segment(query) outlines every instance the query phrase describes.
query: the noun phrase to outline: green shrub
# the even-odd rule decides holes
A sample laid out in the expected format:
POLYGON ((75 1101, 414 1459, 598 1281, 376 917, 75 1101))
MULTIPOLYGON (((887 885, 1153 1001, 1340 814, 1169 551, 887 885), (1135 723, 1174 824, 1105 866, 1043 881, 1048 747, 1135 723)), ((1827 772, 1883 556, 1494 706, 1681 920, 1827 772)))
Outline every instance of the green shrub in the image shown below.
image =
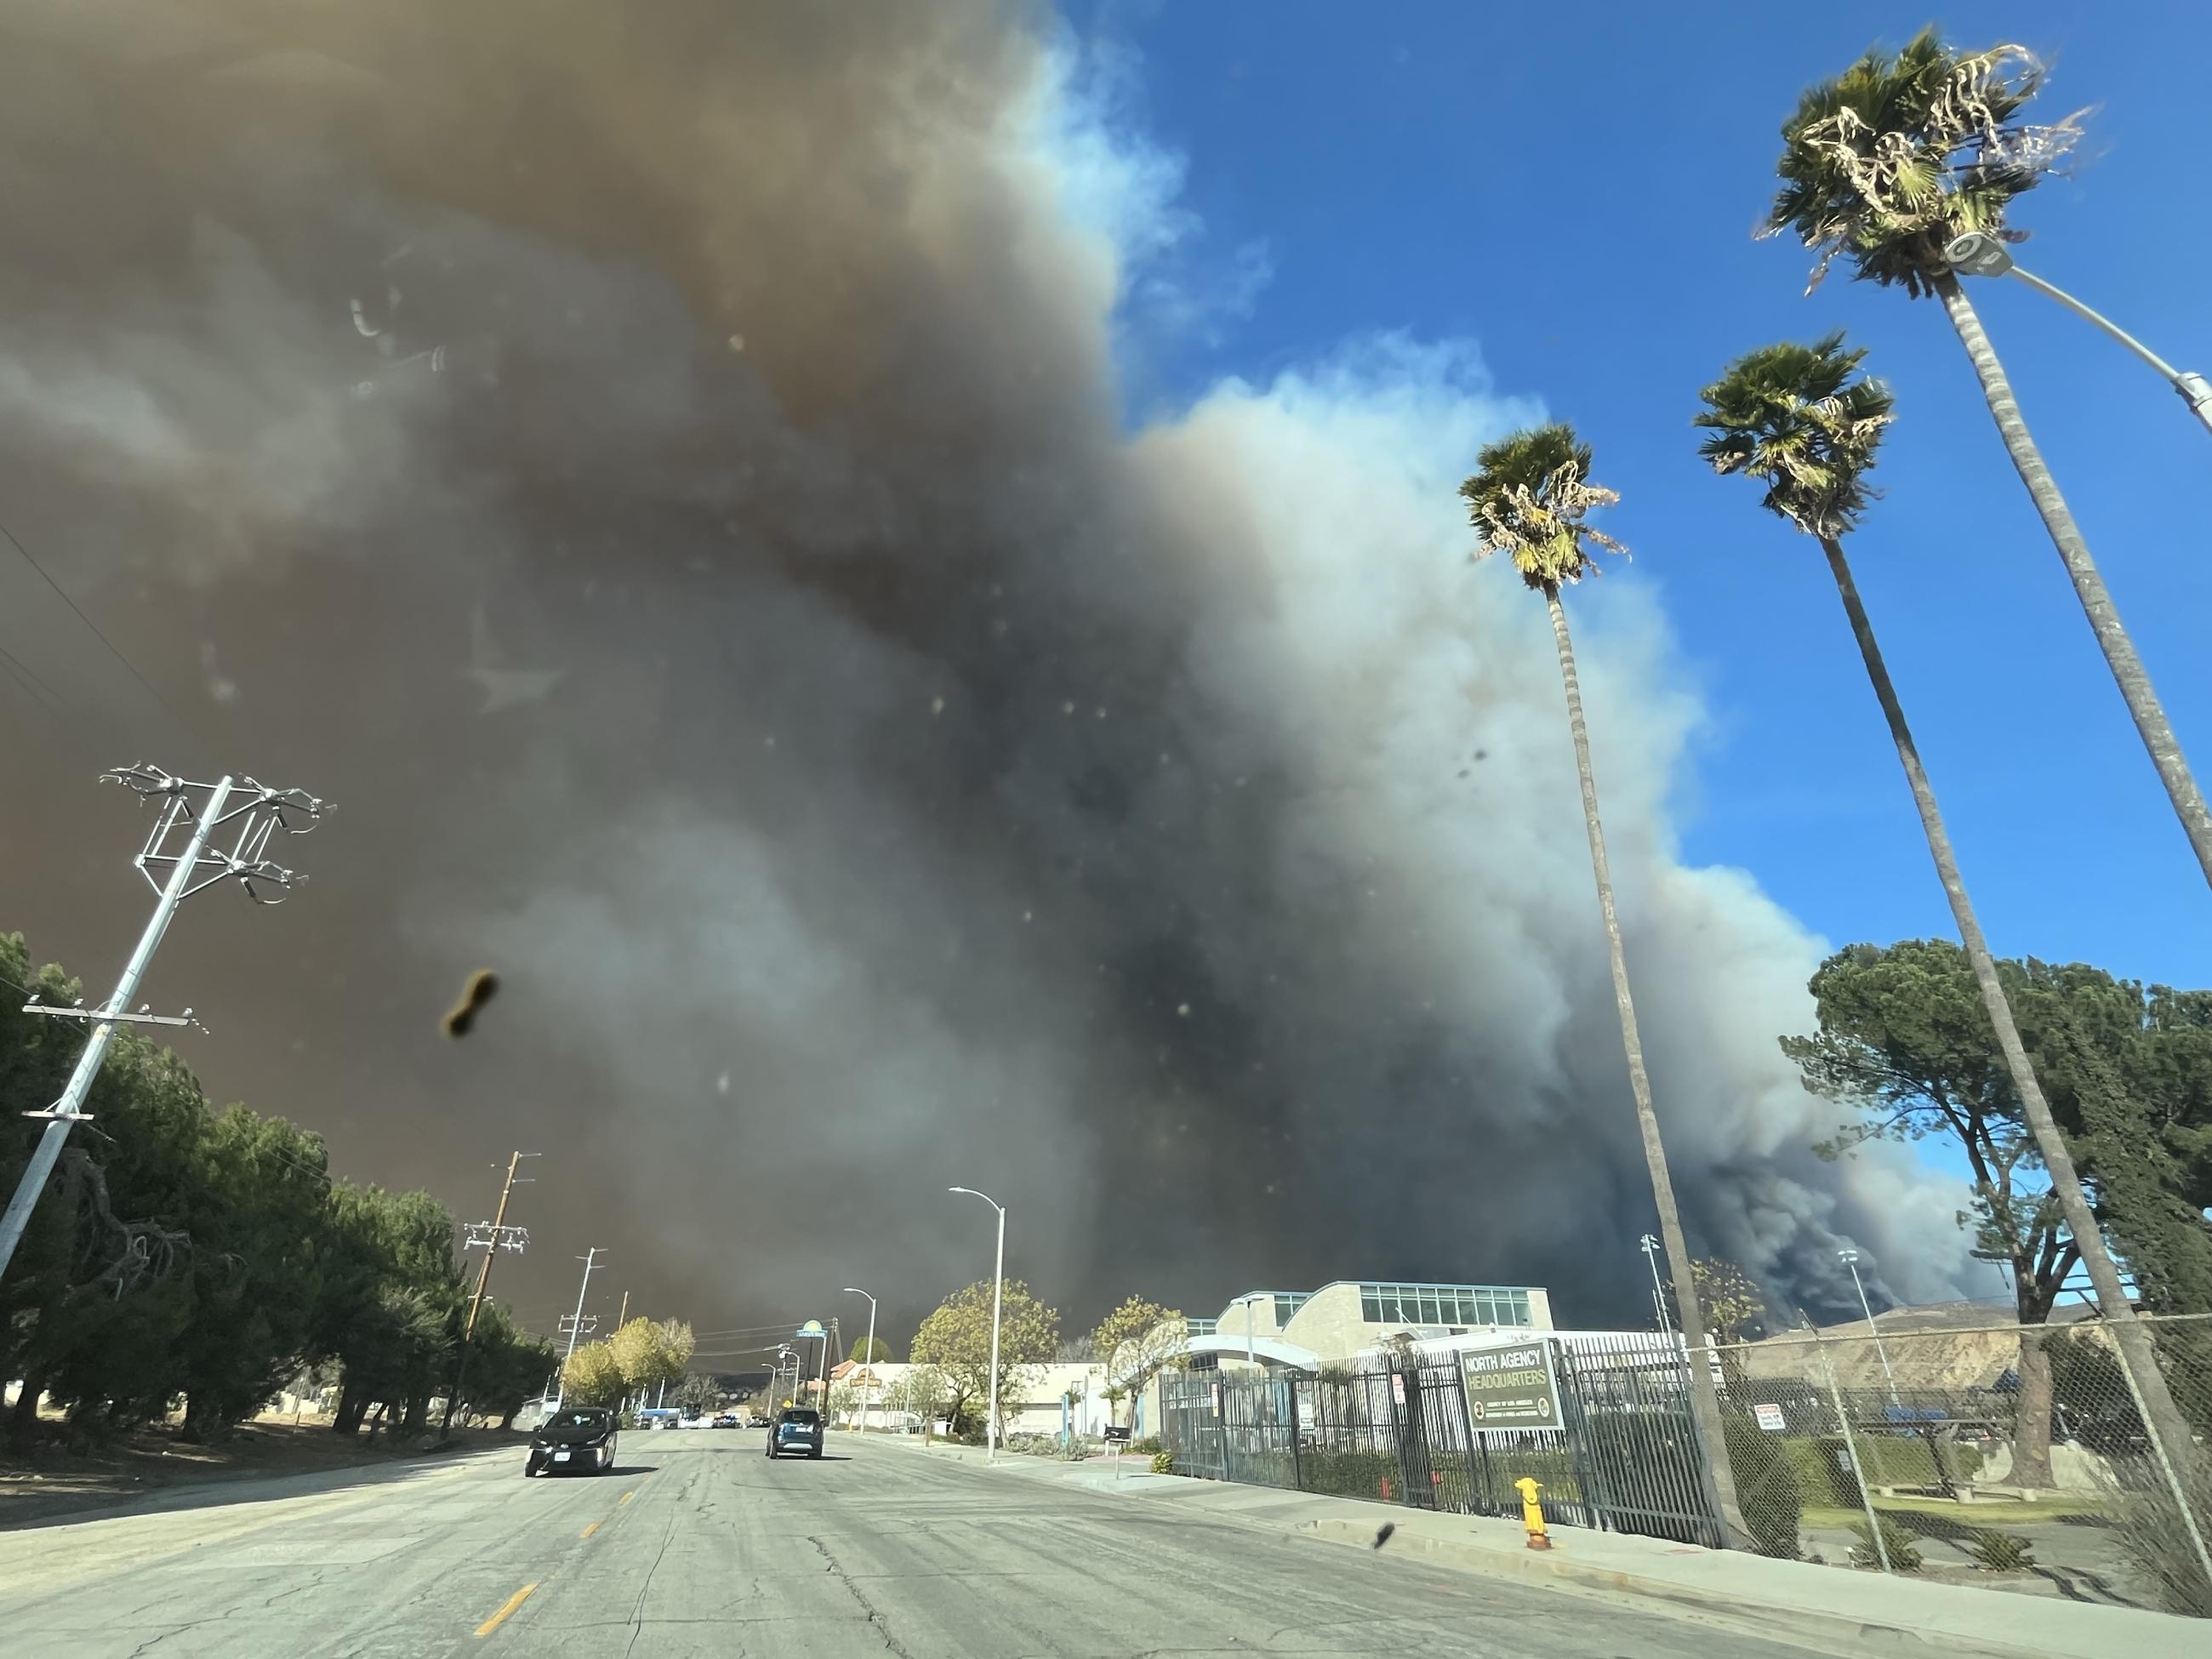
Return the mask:
POLYGON ((1175 1473, 1174 1455, 1171 1452, 1163 1449, 1153 1452, 1151 1461, 1151 1471, 1156 1474, 1170 1474, 1175 1473))
POLYGON ((1792 1561, 1800 1558, 1802 1497, 1798 1474, 1782 1437, 1762 1430, 1749 1418, 1730 1413, 1723 1420, 1724 1439, 1735 1475, 1739 1504, 1758 1554, 1792 1561))
POLYGON ((1125 1453, 1149 1455, 1155 1454, 1162 1449, 1161 1443, 1157 1435, 1139 1439, 1133 1439, 1125 1444, 1125 1453))
POLYGON ((1970 1554, 1984 1570, 1994 1571, 2014 1571, 2029 1570, 2035 1565, 2027 1539, 1993 1529, 1982 1529, 1972 1534, 1967 1547, 1970 1554))
MULTIPOLYGON (((1901 1573, 1917 1572, 1923 1565, 1923 1559, 1914 1545, 1914 1534, 1888 1515, 1878 1515, 1883 1547, 1887 1550, 1892 1571, 1901 1573)), ((1851 1528, 1860 1540, 1850 1549, 1853 1565, 1879 1571, 1882 1563, 1875 1546, 1873 1531, 1865 1522, 1858 1522, 1851 1528)))
POLYGON ((1313 1450, 1302 1451, 1298 1462, 1298 1484, 1303 1490, 1314 1493, 1365 1498, 1380 1498, 1387 1480, 1393 1498, 1401 1498, 1400 1466, 1395 1455, 1366 1450, 1313 1450))
POLYGON ((1863 1507, 1863 1490, 1850 1462, 1850 1449, 1843 1435, 1780 1437, 1781 1446, 1795 1473, 1801 1492, 1808 1501, 1852 1510, 1863 1507))

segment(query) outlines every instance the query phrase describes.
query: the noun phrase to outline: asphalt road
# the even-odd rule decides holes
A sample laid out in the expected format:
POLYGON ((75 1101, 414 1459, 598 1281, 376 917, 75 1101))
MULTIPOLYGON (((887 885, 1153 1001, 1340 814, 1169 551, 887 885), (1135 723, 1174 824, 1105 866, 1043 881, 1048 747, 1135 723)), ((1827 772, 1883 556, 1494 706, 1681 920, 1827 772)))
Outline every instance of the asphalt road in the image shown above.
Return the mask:
POLYGON ((836 1437, 824 1460, 766 1460, 759 1431, 626 1434, 613 1474, 523 1481, 519 1454, 489 1454, 343 1486, 325 1476, 270 1480, 163 1500, 161 1510, 0 1532, 0 1647, 13 1659, 302 1659, 303 1656, 542 1655, 550 1659, 892 1656, 917 1659, 1228 1655, 1546 1656, 1546 1659, 1802 1659, 1804 1650, 1734 1635, 1635 1606, 1462 1573, 1024 1474, 836 1437))

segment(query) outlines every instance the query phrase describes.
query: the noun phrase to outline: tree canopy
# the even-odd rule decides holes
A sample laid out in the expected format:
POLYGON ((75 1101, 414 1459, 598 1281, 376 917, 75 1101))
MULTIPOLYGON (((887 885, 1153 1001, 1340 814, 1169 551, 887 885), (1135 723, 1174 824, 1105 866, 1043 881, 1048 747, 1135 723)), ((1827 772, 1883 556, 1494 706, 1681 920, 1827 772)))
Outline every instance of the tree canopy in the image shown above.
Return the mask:
POLYGON ((635 1395, 683 1377, 695 1346, 690 1326, 681 1321, 661 1322, 641 1316, 623 1325, 608 1340, 623 1377, 624 1390, 635 1395))
MULTIPOLYGON (((985 1279, 953 1293, 924 1320, 908 1349, 915 1364, 933 1367, 942 1377, 951 1419, 957 1426, 969 1410, 981 1406, 990 1396, 994 1284, 985 1279)), ((1058 1314, 1035 1298, 1022 1281, 1009 1279, 1004 1283, 997 1380, 1002 1417, 1030 1369, 1051 1361, 1058 1344, 1058 1314)))
POLYGON ((1092 1356, 1104 1367, 1106 1384, 1117 1395, 1139 1389, 1160 1370, 1188 1364, 1186 1321, 1181 1313, 1133 1294, 1107 1315, 1088 1338, 1092 1356))
MULTIPOLYGON (((2166 1311, 2212 1312, 2212 1230, 2202 1213, 2212 1200, 2212 994, 2123 981, 2087 964, 2051 965, 2032 959, 1997 964, 2024 1042, 2086 1182, 2098 1217, 2128 1265, 2145 1304, 2166 1311)), ((1859 1110, 1823 1150, 1832 1156, 1868 1139, 1945 1136, 1958 1141, 1973 1175, 1978 1253, 2012 1266, 2023 1318, 2043 1319, 2073 1266, 2076 1252, 2039 1175, 2040 1164, 1962 950, 1947 941, 1907 940, 1887 948, 1855 945, 1824 963, 1811 981, 1821 1024, 1819 1036, 1782 1039, 1810 1088, 1859 1110)))
POLYGON ((611 1339, 581 1344, 566 1357, 561 1367, 561 1394, 564 1404, 612 1407, 620 1401, 625 1386, 623 1373, 611 1339))
POLYGON ((1931 27, 1893 55, 1876 47, 1838 77, 1810 87, 1783 127, 1782 182, 1763 234, 1793 231, 1818 258, 1808 287, 1818 283, 1838 256, 1850 259, 1856 277, 1924 295, 1948 267, 1942 250, 1966 231, 1984 231, 2017 240, 2004 226, 2008 204, 2052 170, 2081 137, 2078 114, 2044 126, 2018 119, 2043 83, 2044 66, 2024 47, 2006 44, 1972 52, 1950 49, 1931 27))
POLYGON ((1477 457, 1478 471, 1459 487, 1480 541, 1479 554, 1504 553, 1529 587, 1549 593, 1599 572, 1589 546, 1624 553, 1619 543, 1583 521, 1590 507, 1618 502, 1618 493, 1589 480, 1594 452, 1564 422, 1521 430, 1482 448, 1477 457))
MULTIPOLYGON (((75 1133, 0 1285, 0 1374, 24 1383, 6 1432, 20 1446, 40 1433, 37 1404, 42 1394, 64 1408, 71 1434, 81 1440, 165 1417, 182 1398, 185 1438, 212 1438, 259 1409, 291 1378, 335 1362, 342 1381, 336 1428, 353 1433, 377 1403, 393 1424, 422 1429, 432 1394, 448 1381, 466 1302, 448 1212, 431 1196, 332 1182, 322 1139, 291 1122, 234 1104, 216 1110, 176 1054, 127 1030, 117 1035, 87 1103, 94 1118, 75 1133)), ((23 1012, 14 1000, 0 1004, 0 1089, 9 1100, 46 1102, 58 1097, 85 1039, 76 1024, 23 1012)), ((487 1358, 470 1368, 471 1406, 505 1417, 552 1367, 553 1354, 488 1303, 477 1336, 487 1358)), ((21 935, 0 935, 0 975, 66 1006, 82 987, 52 963, 33 970, 21 935)), ((0 1124, 0 1182, 11 1190, 26 1166, 41 1126, 13 1115, 0 1124)))
POLYGON ((1874 492, 1865 481, 1894 412, 1894 398, 1881 381, 1856 373, 1866 350, 1845 349, 1840 330, 1809 345, 1784 342, 1745 354, 1700 394, 1706 406, 1692 422, 1710 434, 1698 453, 1721 474, 1741 473, 1767 483, 1763 505, 1808 535, 1833 540, 1854 527, 1874 492))

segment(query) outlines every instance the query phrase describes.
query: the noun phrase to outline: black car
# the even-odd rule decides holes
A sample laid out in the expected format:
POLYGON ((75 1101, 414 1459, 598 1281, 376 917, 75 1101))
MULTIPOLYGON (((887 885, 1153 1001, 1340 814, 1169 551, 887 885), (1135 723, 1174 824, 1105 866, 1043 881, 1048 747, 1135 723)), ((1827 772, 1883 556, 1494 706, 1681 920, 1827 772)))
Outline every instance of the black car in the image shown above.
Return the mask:
POLYGON ((544 1473, 606 1473, 614 1467, 617 1449, 617 1416, 611 1408, 590 1407, 564 1407, 556 1412, 534 1431, 525 1471, 526 1478, 544 1473))
POLYGON ((766 1455, 773 1459, 789 1452, 801 1452, 811 1458, 821 1458, 823 1448, 823 1426, 820 1413, 811 1408, 792 1408, 781 1410, 769 1431, 766 1455))

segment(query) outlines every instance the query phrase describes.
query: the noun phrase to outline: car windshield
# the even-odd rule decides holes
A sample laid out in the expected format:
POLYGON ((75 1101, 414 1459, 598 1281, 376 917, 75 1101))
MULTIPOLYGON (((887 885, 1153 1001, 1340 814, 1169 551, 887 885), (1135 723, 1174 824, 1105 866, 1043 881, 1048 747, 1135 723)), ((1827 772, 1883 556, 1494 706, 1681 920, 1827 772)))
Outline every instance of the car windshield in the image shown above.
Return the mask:
POLYGON ((819 1422, 818 1413, 811 1409, 793 1409, 782 1413, 781 1421, 787 1424, 803 1425, 812 1425, 819 1422))
POLYGON ((548 1431, 574 1431, 595 1432, 606 1427, 611 1419, 610 1413, 597 1409, 574 1409, 556 1413, 545 1426, 548 1431))

